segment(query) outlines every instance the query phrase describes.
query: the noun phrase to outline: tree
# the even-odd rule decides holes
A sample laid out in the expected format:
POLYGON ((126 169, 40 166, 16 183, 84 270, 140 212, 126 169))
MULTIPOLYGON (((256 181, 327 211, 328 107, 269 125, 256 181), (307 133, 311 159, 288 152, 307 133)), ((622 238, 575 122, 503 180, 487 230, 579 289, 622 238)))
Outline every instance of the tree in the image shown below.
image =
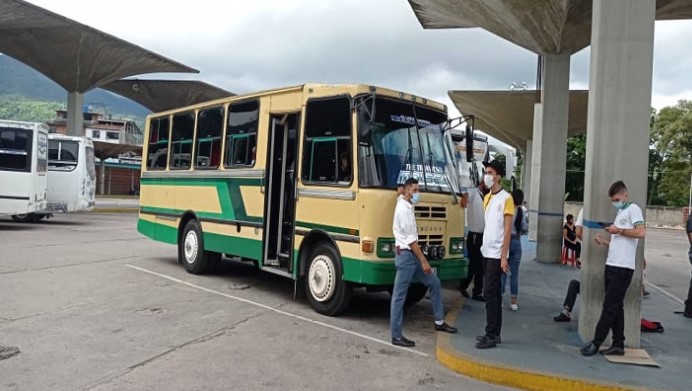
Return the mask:
POLYGON ((586 154, 586 134, 574 136, 568 138, 567 143, 566 170, 565 192, 567 195, 566 201, 583 201, 584 197, 584 177, 586 154))
POLYGON ((656 116, 652 133, 652 142, 659 156, 654 156, 660 166, 660 176, 656 184, 657 194, 667 206, 681 206, 687 204, 689 192, 689 179, 692 172, 692 101, 680 100, 676 105, 663 108, 656 116))

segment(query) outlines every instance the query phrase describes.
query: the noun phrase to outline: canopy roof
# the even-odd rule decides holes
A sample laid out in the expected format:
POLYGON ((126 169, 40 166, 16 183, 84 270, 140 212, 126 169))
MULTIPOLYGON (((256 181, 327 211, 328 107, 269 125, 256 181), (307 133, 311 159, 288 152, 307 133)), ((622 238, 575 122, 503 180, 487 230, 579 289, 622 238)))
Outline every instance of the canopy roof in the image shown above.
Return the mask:
MULTIPOLYGON (((450 91, 449 96, 459 111, 465 115, 475 115, 475 128, 484 132, 518 149, 525 150, 527 141, 533 139, 534 105, 536 103, 537 91, 450 91)), ((568 130, 570 136, 585 133, 586 129, 588 102, 588 90, 571 90, 569 97, 569 111, 568 130)))
POLYGON ((94 147, 94 155, 100 159, 103 160, 111 158, 116 158, 120 155, 126 152, 132 152, 139 156, 143 155, 142 154, 142 146, 131 145, 111 143, 99 141, 93 141, 94 147))
POLYGON ((134 75, 163 72, 185 72, 198 73, 199 71, 128 42, 21 0, 0 0, 0 51, 20 61, 42 73, 70 92, 85 92, 111 81, 134 75))
POLYGON ((146 107, 153 112, 159 112, 231 96, 235 94, 201 81, 167 80, 152 80, 124 79, 111 82, 100 87, 130 99, 146 107))
MULTIPOLYGON (((408 0, 421 25, 427 29, 460 28, 482 28, 509 41, 536 53, 544 54, 575 53, 591 44, 592 0, 519 0, 509 1, 487 0, 408 0)), ((692 0, 657 0, 656 20, 692 19, 692 0)))

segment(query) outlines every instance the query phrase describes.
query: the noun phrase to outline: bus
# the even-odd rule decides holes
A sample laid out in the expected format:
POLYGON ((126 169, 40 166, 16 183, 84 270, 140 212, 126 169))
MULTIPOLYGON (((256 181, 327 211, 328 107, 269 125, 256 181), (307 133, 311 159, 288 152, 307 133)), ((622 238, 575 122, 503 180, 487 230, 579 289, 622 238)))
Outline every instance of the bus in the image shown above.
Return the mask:
POLYGON ((5 120, 0 120, 0 215, 10 215, 14 219, 20 219, 34 212, 45 209, 47 205, 47 164, 48 142, 48 128, 46 124, 5 120))
MULTIPOLYGON (((395 275, 392 219, 397 198, 396 186, 412 176, 419 179, 422 191, 421 200, 415 207, 420 242, 440 280, 458 280, 467 274, 467 261, 464 257, 464 213, 459 204, 453 156, 443 136, 443 126, 448 123, 446 105, 400 92, 372 86, 307 84, 226 98, 150 115, 146 119, 137 231, 150 238, 177 246, 178 261, 192 274, 203 274, 218 265, 224 255, 253 263, 261 270, 295 280, 294 289, 302 287, 312 307, 320 314, 336 316, 347 308, 354 288, 382 291, 392 288, 395 275)), ((412 285, 407 300, 410 305, 423 298, 427 290, 421 285, 412 285)))
POLYGON ((483 162, 489 161, 488 138, 486 135, 474 131, 473 138, 472 150, 473 157, 472 161, 468 162, 466 151, 467 152, 466 133, 456 128, 448 130, 445 134, 454 154, 460 186, 464 189, 475 188, 480 184, 484 171, 483 162))

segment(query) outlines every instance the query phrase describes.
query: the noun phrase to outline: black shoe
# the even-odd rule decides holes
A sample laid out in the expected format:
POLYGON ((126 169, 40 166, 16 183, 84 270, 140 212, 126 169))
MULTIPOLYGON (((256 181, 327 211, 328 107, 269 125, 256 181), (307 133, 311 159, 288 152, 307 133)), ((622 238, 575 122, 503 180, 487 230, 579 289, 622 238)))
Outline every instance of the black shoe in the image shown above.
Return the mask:
POLYGON ((474 294, 472 297, 473 300, 484 302, 486 301, 484 297, 480 294, 474 294))
POLYGON ((476 348, 481 349, 496 348, 497 344, 496 340, 492 337, 487 336, 483 336, 476 344, 476 348))
POLYGON ((687 311, 683 312, 683 316, 688 318, 692 318, 692 309, 691 311, 687 311))
POLYGON ((612 346, 610 348, 603 350, 599 351, 600 354, 605 355, 619 356, 623 356, 625 353, 624 347, 620 347, 612 346))
POLYGON ((407 339, 403 336, 399 339, 392 339, 392 344, 396 346, 407 347, 413 347, 415 346, 415 342, 407 339))
POLYGON ((463 297, 468 298, 469 298, 469 296, 468 292, 464 289, 460 289, 460 292, 463 297))
POLYGON ((457 332, 457 328, 450 326, 446 323, 444 323, 441 325, 435 324, 434 327, 435 330, 449 333, 455 333, 457 332))
POLYGON ((589 344, 580 349, 580 353, 584 356, 592 356, 598 353, 598 347, 593 344, 594 343, 589 343, 589 344))
POLYGON ((571 321, 571 317, 566 315, 565 314, 561 312, 558 316, 556 316, 553 318, 555 322, 569 322, 571 321))
POLYGON ((495 342, 497 344, 501 344, 502 342, 501 337, 499 336, 494 336, 482 335, 480 336, 476 336, 476 341, 480 342, 483 338, 492 338, 495 342))
POLYGON ((642 295, 645 297, 650 295, 650 292, 645 290, 643 290, 642 295))

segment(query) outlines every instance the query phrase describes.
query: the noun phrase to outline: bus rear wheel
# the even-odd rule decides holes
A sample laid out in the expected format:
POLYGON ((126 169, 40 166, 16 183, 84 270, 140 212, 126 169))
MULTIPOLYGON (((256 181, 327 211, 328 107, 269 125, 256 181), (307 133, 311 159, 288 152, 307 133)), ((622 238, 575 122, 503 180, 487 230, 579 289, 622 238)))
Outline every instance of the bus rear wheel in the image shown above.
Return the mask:
POLYGON ((198 221, 193 219, 187 222, 184 228, 182 237, 178 244, 178 261, 183 264, 187 272, 194 274, 204 274, 213 266, 216 260, 215 257, 220 258, 220 254, 204 250, 204 246, 202 230, 198 221))
POLYGON ((21 214, 11 215, 12 220, 15 222, 24 222, 22 223, 30 222, 34 222, 34 213, 28 213, 24 214, 21 214))
POLYGON ((337 252, 330 244, 322 243, 317 246, 309 257, 309 261, 306 272, 305 289, 308 299, 316 312, 329 316, 336 316, 343 312, 349 305, 353 288, 351 284, 342 279, 342 269, 337 252))

